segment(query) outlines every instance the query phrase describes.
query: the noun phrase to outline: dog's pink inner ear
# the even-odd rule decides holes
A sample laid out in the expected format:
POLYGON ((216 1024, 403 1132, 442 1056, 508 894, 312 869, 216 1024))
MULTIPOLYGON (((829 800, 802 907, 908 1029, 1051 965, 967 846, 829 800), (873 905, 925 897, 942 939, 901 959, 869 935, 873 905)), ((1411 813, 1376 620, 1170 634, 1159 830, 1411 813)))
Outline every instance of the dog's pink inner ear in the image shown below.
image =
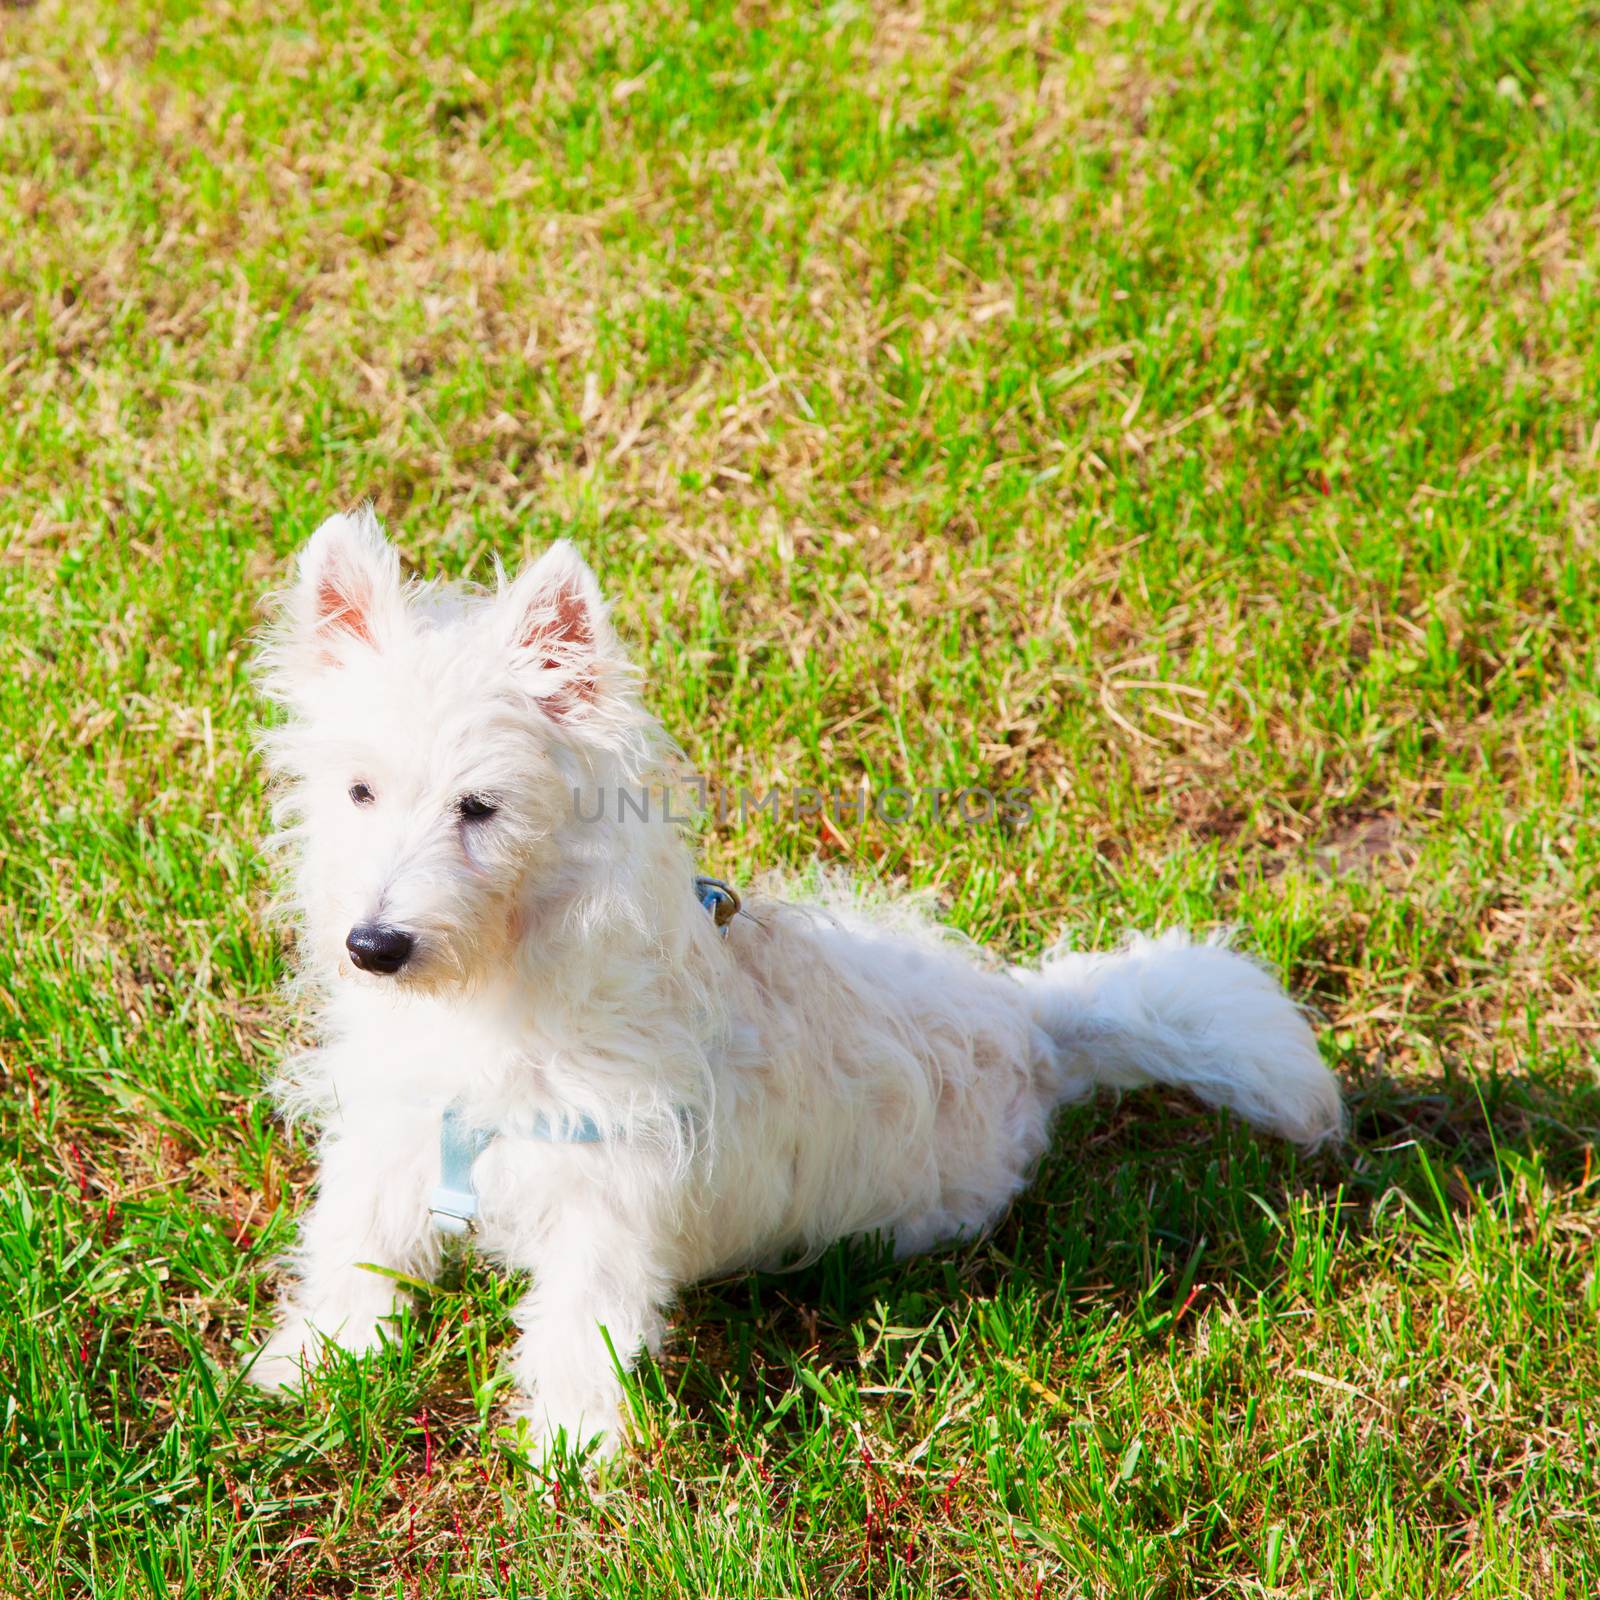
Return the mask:
POLYGON ((378 587, 371 572, 361 560, 336 547, 330 551, 315 575, 312 598, 315 608, 315 628, 323 643, 322 666, 337 667, 340 655, 333 647, 333 634, 345 634, 374 651, 378 646, 378 587))
POLYGON ((596 632, 588 601, 579 587, 569 584, 540 596, 526 618, 519 644, 532 654, 542 670, 567 674, 561 688, 546 697, 547 709, 557 715, 573 710, 579 702, 593 703, 598 692, 593 669, 596 655, 596 632))
POLYGON ((317 586, 318 626, 348 632, 370 646, 376 647, 370 620, 371 593, 363 587, 361 593, 347 575, 329 572, 322 575, 317 586))

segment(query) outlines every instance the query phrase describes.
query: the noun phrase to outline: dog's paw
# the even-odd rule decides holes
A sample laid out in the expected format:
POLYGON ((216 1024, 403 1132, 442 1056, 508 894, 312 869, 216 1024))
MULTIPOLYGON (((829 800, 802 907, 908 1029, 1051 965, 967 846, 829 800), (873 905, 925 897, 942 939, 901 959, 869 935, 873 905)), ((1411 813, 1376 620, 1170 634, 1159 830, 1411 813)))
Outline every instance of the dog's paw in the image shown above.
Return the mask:
POLYGON ((270 1394, 302 1390, 310 1373, 324 1359, 331 1345, 354 1356, 382 1344, 384 1335, 382 1320, 374 1317, 350 1318, 323 1318, 297 1312, 290 1313, 251 1360, 246 1372, 249 1381, 270 1394))
POLYGON ((293 1317, 280 1326, 250 1360, 245 1375, 252 1384, 271 1394, 301 1389, 309 1372, 320 1356, 324 1343, 303 1318, 293 1317))
POLYGON ((625 1445, 626 1433, 619 1405, 591 1396, 587 1401, 551 1405, 540 1399, 528 1400, 510 1410, 505 1425, 518 1451, 538 1463, 552 1461, 564 1452, 570 1460, 580 1458, 592 1469, 615 1458, 625 1445))

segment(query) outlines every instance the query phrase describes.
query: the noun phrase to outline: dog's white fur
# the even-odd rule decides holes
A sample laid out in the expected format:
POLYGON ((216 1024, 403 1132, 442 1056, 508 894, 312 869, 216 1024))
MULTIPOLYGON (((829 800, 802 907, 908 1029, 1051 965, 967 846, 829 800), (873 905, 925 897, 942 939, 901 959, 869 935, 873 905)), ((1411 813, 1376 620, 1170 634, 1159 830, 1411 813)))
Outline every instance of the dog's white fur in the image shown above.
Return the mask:
POLYGON ((671 780, 675 758, 614 636, 591 571, 564 542, 496 592, 403 585, 396 556, 367 512, 330 519, 309 542, 266 657, 266 684, 289 714, 268 740, 291 855, 304 978, 320 1005, 320 1047, 288 1064, 277 1087, 282 1104, 321 1123, 321 1174, 279 1326, 252 1367, 266 1387, 296 1383, 325 1340, 357 1352, 376 1344, 404 1296, 367 1262, 412 1276, 432 1274, 441 1254, 427 1206, 439 1174, 441 1112, 459 1098, 473 1122, 503 1130, 476 1163, 483 1251, 532 1275, 512 1364, 537 1441, 619 1440, 622 1392, 617 1367, 658 1344, 676 1290, 711 1274, 810 1256, 837 1238, 879 1232, 906 1253, 982 1232, 1000 1217, 1046 1148, 1054 1111, 1102 1085, 1176 1084, 1307 1146, 1338 1135, 1341 1097, 1298 1010, 1264 969, 1216 942, 1137 937, 1117 954, 1052 953, 1037 970, 996 968, 906 907, 872 907, 836 892, 824 906, 751 895, 724 937, 695 897, 688 844, 658 805, 594 821, 596 798, 671 780), (393 977, 355 971, 344 950, 351 925, 377 920, 415 935, 416 956, 393 977), (523 1137, 540 1117, 592 1117, 607 1133, 600 1143, 555 1143, 523 1137), (494 802, 493 817, 463 821, 456 806, 469 793, 494 802))

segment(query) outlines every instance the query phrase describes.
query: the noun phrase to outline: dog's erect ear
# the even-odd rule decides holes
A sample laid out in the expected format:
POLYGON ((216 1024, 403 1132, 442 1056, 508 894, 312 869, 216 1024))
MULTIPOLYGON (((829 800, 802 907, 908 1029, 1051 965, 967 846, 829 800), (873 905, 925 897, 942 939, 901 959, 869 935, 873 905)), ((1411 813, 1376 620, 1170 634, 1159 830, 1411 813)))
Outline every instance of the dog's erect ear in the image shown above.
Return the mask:
POLYGON ((514 669, 550 715, 560 721, 575 719, 600 704, 609 669, 619 661, 618 648, 594 574, 573 545, 563 539, 504 588, 496 606, 513 654, 514 669))
POLYGON ((404 611, 398 558, 371 511, 365 508, 353 514, 332 516, 319 527, 299 557, 299 580, 290 598, 292 626, 308 662, 325 667, 342 665, 354 647, 380 651, 404 611))

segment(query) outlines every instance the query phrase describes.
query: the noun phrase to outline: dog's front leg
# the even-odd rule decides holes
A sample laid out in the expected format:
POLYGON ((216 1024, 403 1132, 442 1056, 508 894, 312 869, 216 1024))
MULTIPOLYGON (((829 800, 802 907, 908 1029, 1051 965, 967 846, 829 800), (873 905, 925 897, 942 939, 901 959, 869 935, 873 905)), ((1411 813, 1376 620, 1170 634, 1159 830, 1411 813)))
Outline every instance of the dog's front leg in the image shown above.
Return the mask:
POLYGON ((294 1262, 299 1276, 281 1304, 279 1324, 249 1368, 252 1381, 271 1391, 298 1384, 326 1344, 355 1353, 371 1349, 381 1341, 386 1323, 410 1298, 376 1266, 416 1276, 430 1276, 437 1263, 437 1246, 428 1220, 427 1199, 431 1177, 428 1146, 407 1141, 399 1129, 331 1130, 323 1142, 317 1196, 304 1220, 294 1262))
POLYGON ((522 1332, 510 1365, 524 1398, 513 1410, 513 1420, 526 1419, 536 1452, 548 1452, 562 1436, 573 1450, 598 1437, 597 1453, 608 1457, 620 1446, 625 1422, 620 1368, 629 1369, 642 1351, 657 1349, 665 1325, 664 1310, 677 1288, 644 1229, 613 1216, 568 1217, 535 1264, 535 1285, 514 1314, 522 1332))

